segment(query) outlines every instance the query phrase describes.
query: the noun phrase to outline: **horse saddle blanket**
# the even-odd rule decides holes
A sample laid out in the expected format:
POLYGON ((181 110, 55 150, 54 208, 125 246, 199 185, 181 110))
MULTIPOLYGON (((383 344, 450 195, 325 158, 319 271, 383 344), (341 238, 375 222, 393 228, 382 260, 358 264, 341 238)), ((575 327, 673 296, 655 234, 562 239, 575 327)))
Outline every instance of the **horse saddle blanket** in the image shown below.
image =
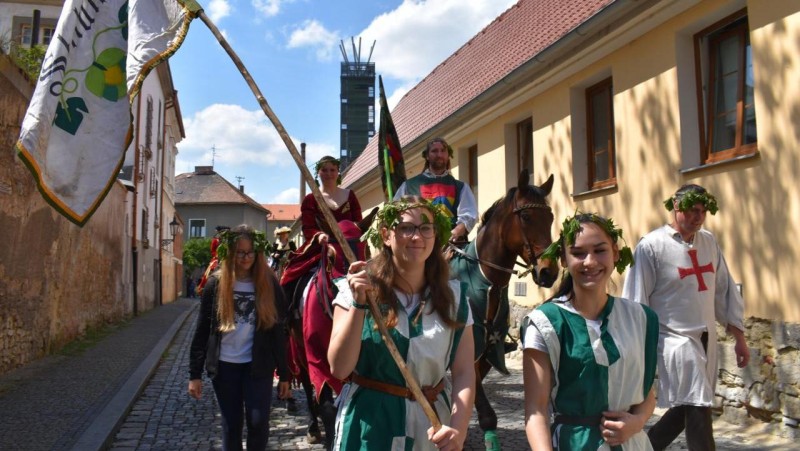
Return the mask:
POLYGON ((475 361, 484 356, 491 365, 504 375, 510 374, 505 364, 505 341, 509 328, 509 311, 508 286, 502 287, 492 286, 491 282, 481 272, 474 240, 466 247, 465 252, 468 258, 458 253, 450 260, 451 278, 457 278, 467 289, 467 294, 474 321, 473 331, 475 343, 475 361), (496 303, 497 307, 495 315, 491 318, 487 318, 491 303, 496 303))

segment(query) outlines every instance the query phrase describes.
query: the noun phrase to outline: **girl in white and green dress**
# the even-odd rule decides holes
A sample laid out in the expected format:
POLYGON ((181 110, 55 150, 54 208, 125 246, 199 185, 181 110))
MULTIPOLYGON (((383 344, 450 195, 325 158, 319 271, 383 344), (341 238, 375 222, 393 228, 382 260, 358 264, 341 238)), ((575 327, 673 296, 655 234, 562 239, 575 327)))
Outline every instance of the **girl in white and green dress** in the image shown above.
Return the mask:
POLYGON ((607 294, 607 284, 615 268, 621 273, 633 261, 629 247, 619 249, 618 242, 623 232, 614 226, 613 221, 594 214, 578 214, 564 221, 561 236, 545 252, 541 258, 559 259, 567 270, 555 295, 528 315, 523 322, 523 369, 525 393, 525 426, 530 447, 535 450, 652 450, 643 428, 655 407, 653 384, 656 368, 658 318, 648 307, 607 294))
POLYGON ((353 263, 346 278, 338 281, 339 294, 334 301, 334 321, 328 357, 333 375, 350 381, 337 400, 339 406, 333 450, 458 450, 463 449, 474 401, 475 375, 472 362, 474 349, 471 316, 468 303, 457 281, 448 281, 448 268, 439 250, 449 234, 450 226, 447 217, 436 207, 419 197, 405 197, 388 204, 379 212, 375 227, 368 232, 368 238, 379 253, 372 261, 353 263), (442 427, 435 432, 418 402, 408 398, 409 391, 402 375, 390 354, 367 307, 367 293, 376 298, 394 343, 440 419, 442 427))

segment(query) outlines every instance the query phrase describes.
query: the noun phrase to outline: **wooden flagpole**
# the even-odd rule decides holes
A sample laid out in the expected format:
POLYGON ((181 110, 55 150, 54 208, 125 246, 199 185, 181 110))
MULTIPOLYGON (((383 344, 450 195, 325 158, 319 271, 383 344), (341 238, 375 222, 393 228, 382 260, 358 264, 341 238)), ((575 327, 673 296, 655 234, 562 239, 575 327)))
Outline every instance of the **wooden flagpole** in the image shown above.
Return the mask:
MULTIPOLYGON (((256 98, 263 111, 276 129, 298 167, 303 177, 311 191, 337 242, 342 244, 341 248, 347 260, 351 263, 358 260, 350 247, 346 245, 346 240, 314 180, 313 176, 305 164, 291 139, 282 124, 269 105, 252 77, 238 56, 212 21, 201 10, 196 14, 206 25, 230 57, 240 72, 256 98)), ((383 340, 404 378, 408 387, 422 408, 435 430, 440 430, 441 422, 422 391, 417 381, 407 368, 403 359, 390 336, 382 315, 373 296, 368 296, 368 301, 371 312, 375 318, 383 340)))

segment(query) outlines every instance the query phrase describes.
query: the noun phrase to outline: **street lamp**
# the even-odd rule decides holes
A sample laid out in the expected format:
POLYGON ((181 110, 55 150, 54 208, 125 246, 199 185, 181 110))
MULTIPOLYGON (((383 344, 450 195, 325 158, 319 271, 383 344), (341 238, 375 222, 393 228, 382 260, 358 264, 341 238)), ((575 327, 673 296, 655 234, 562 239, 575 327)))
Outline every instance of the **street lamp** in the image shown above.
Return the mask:
POLYGON ((169 223, 170 233, 172 237, 171 239, 161 239, 161 247, 164 248, 173 242, 175 236, 178 232, 179 224, 173 215, 173 220, 169 223))

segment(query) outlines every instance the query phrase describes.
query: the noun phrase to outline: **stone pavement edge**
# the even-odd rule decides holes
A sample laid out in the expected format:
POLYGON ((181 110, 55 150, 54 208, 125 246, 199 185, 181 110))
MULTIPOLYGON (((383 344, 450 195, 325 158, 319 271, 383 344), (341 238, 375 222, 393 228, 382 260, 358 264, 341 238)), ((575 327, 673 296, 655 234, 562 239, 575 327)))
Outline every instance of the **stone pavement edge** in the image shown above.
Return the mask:
POLYGON ((90 347, 79 353, 68 355, 58 353, 39 359, 0 377, 0 449, 31 450, 98 450, 106 447, 114 432, 160 362, 162 355, 189 314, 196 309, 198 301, 185 298, 153 309, 131 319, 90 347))

